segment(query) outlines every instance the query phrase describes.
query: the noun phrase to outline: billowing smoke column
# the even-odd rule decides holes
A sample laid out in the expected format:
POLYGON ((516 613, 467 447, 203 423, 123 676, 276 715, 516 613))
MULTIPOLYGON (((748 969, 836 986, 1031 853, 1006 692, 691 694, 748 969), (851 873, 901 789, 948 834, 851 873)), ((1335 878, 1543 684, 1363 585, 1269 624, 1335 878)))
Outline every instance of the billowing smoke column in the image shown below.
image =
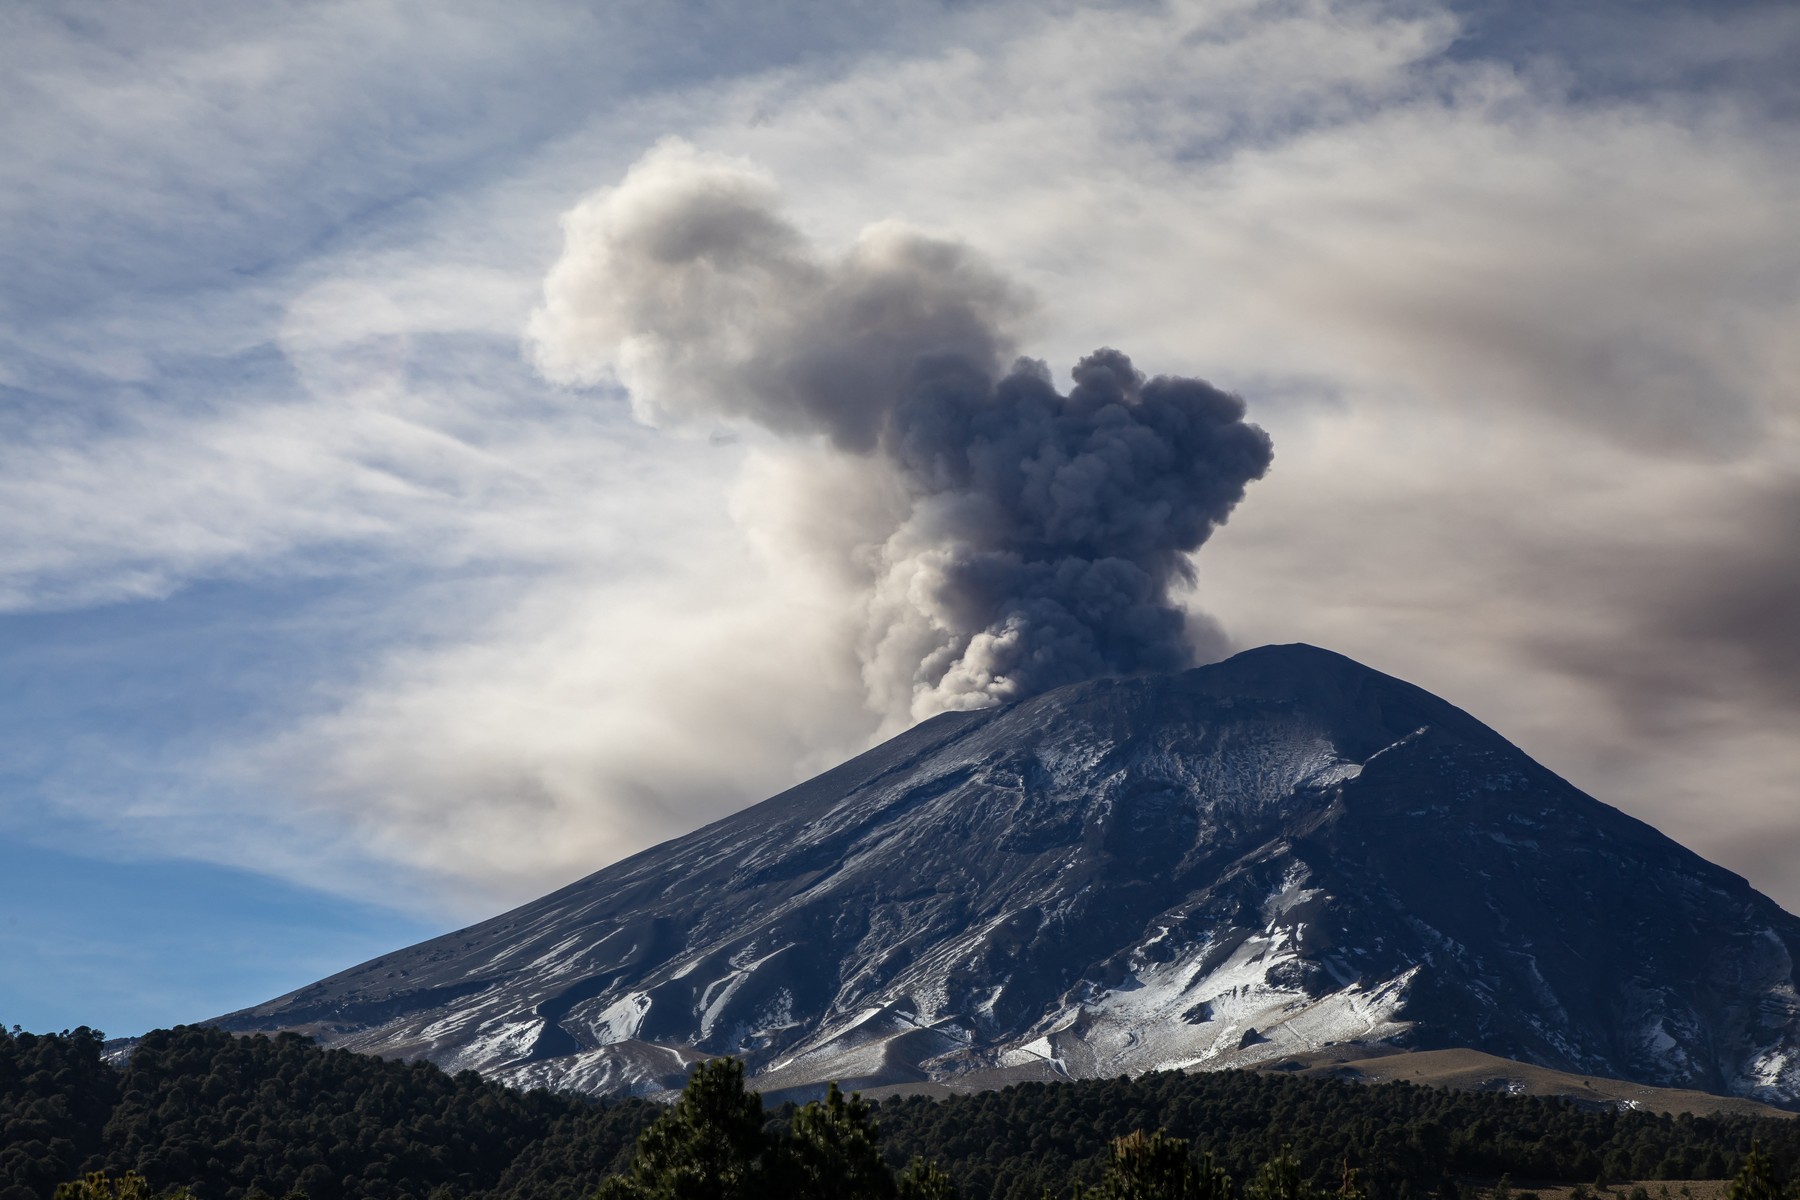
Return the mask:
POLYGON ((921 361, 884 428, 879 451, 899 468, 917 501, 933 544, 911 549, 889 569, 907 584, 906 600, 924 606, 938 641, 919 656, 916 682, 952 706, 1012 698, 1085 678, 1193 665, 1182 611, 1171 603, 1171 585, 1190 577, 1187 553, 1199 547, 1270 463, 1270 441, 1260 429, 1244 423, 1242 402, 1196 379, 1144 380, 1122 353, 1104 349, 1080 361, 1071 393, 1059 394, 1042 365, 1025 360, 996 383, 961 359, 921 361))
POLYGON ((916 717, 947 709, 981 707, 1093 676, 1180 668, 1194 662, 1196 636, 1171 591, 1192 578, 1189 554, 1203 544, 1272 461, 1269 436, 1245 421, 1242 401, 1197 379, 1142 376, 1121 352, 1101 349, 1076 365, 1072 391, 1058 392, 1045 365, 1023 358, 1004 371, 1027 301, 967 248, 891 224, 869 228, 840 260, 825 259, 780 215, 773 184, 748 166, 667 142, 641 161, 618 187, 591 197, 566 218, 567 243, 530 330, 540 368, 554 380, 625 385, 641 418, 654 422, 742 420, 856 460, 858 470, 828 474, 860 495, 821 495, 803 454, 765 481, 834 508, 834 548, 844 548, 865 625, 857 649, 875 707, 916 717))

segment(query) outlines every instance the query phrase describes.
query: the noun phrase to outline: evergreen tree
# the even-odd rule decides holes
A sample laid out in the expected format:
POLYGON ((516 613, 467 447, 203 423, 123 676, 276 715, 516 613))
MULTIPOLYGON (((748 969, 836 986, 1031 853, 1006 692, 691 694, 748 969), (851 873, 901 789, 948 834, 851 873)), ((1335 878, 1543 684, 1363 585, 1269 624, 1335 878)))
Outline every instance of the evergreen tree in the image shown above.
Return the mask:
POLYGON ((824 1102, 813 1101, 794 1113, 791 1137, 783 1148, 783 1193, 794 1200, 894 1200, 897 1185, 877 1146, 877 1129, 871 1106, 855 1093, 846 1099, 835 1082, 830 1084, 824 1102))
POLYGON ((950 1178, 936 1163, 919 1157, 914 1157, 897 1181, 897 1192, 899 1200, 960 1200, 960 1195, 950 1178))
MULTIPOLYGON (((1200 1156, 1196 1168, 1199 1186, 1193 1194, 1194 1200, 1232 1200, 1236 1190, 1231 1175, 1216 1160, 1213 1152, 1209 1150, 1200 1156)), ((1368 1200, 1366 1195, 1359 1198, 1352 1197, 1348 1200, 1368 1200)))
POLYGON ((1281 1152, 1263 1163, 1256 1176, 1245 1189, 1246 1200, 1315 1200, 1314 1192, 1303 1175, 1300 1164, 1289 1147, 1284 1147, 1281 1152))
POLYGON ((755 1200, 775 1194, 771 1185, 773 1141, 763 1133, 764 1117, 760 1094, 745 1090, 743 1065, 735 1059, 723 1058, 700 1063, 690 1075, 679 1100, 640 1136, 629 1176, 609 1178, 597 1192, 598 1200, 755 1200))
POLYGON ((127 1171, 122 1177, 114 1178, 100 1172, 90 1172, 79 1180, 59 1184, 54 1191, 54 1200, 192 1200, 192 1194, 187 1188, 172 1188, 159 1193, 152 1192, 145 1179, 134 1171, 127 1171))
POLYGON ((1160 1133, 1148 1134, 1138 1131, 1111 1142, 1106 1170, 1098 1187, 1090 1195, 1095 1200, 1229 1200, 1230 1179, 1208 1156, 1203 1165, 1194 1163, 1187 1141, 1160 1133))
POLYGON ((1787 1191, 1777 1179, 1772 1162, 1753 1141, 1749 1152, 1729 1188, 1727 1200, 1786 1200, 1787 1191))

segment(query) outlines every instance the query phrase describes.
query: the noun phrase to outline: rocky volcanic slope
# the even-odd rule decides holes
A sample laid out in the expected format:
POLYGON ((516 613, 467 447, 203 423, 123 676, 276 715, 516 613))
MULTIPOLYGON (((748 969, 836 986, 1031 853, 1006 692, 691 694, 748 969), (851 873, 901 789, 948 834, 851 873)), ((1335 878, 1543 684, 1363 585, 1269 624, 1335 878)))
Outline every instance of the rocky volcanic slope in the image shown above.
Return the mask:
POLYGON ((837 1079, 860 1086, 934 1079, 964 1083, 1247 1064, 1336 1043, 1383 1041, 1414 1048, 1466 1046, 1559 1069, 1794 1103, 1800 1100, 1799 922, 1738 878, 1562 781, 1467 714, 1423 691, 1324 650, 1270 646, 1179 675, 1081 683, 1000 710, 942 715, 778 797, 617 864, 496 919, 370 962, 216 1023, 232 1030, 302 1029, 330 1045, 432 1061, 526 1085, 648 1093, 675 1086, 697 1055, 740 1054, 770 1091, 837 1079))

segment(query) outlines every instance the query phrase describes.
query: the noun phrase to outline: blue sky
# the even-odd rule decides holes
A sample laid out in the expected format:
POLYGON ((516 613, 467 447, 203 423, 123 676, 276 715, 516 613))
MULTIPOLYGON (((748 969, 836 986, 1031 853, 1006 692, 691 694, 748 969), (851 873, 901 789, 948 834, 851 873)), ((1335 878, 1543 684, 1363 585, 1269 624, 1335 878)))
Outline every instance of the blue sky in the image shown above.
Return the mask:
POLYGON ((1800 207, 1800 15, 1788 4, 1493 5, 1300 0, 1154 4, 449 5, 401 3, 23 5, 0 25, 0 663, 0 1019, 42 1029, 87 1023, 117 1034, 219 1014, 533 896, 824 768, 920 715, 916 702, 878 688, 869 648, 887 609, 827 554, 814 526, 855 489, 808 449, 726 421, 674 421, 680 385, 591 334, 608 280, 582 233, 682 154, 760 178, 823 262, 886 220, 961 242, 1029 299, 1019 341, 1061 373, 1094 346, 1117 345, 1148 370, 1202 375, 1241 394, 1276 440, 1276 466, 1199 558, 1191 603, 1238 645, 1306 639, 1403 675, 1474 711, 1553 768, 1799 907, 1800 643, 1789 616, 1800 599, 1800 252, 1791 217, 1800 207))

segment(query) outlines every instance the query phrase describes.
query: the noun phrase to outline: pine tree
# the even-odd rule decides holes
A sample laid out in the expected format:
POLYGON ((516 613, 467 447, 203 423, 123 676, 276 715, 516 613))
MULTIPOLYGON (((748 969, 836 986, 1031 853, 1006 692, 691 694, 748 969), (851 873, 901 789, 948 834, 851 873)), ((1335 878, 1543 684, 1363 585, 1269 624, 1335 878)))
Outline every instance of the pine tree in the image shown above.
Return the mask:
POLYGON ((1193 1194, 1193 1200, 1232 1200, 1235 1193, 1235 1184, 1226 1169, 1217 1162, 1213 1153, 1209 1150, 1201 1155, 1197 1164, 1198 1188, 1193 1194))
POLYGON ((1300 1164, 1289 1147, 1284 1147, 1281 1153, 1266 1161, 1245 1190, 1246 1200, 1314 1200, 1314 1192, 1302 1174, 1300 1164))
POLYGON ((90 1172, 80 1180, 59 1184, 54 1191, 54 1200, 192 1200, 192 1194, 187 1188, 173 1188, 160 1192, 152 1192, 145 1178, 134 1171, 127 1171, 122 1177, 113 1178, 102 1172, 90 1172))
POLYGON ((777 1194, 770 1183, 773 1142, 763 1133, 764 1115, 759 1093, 745 1091, 743 1065, 735 1059, 723 1058, 701 1063, 692 1072, 679 1100, 640 1136, 629 1177, 607 1179, 597 1194, 597 1200, 755 1200, 777 1194))
POLYGON ((1210 1154, 1198 1165, 1192 1158, 1187 1141, 1158 1132, 1148 1135, 1139 1131, 1112 1141, 1105 1173, 1098 1187, 1088 1194, 1095 1200, 1229 1200, 1231 1185, 1229 1176, 1215 1164, 1210 1154))
POLYGON ((877 1129, 871 1106, 855 1093, 846 1098, 833 1082, 823 1100, 809 1103, 794 1114, 791 1139, 785 1144, 783 1157, 784 1194, 796 1200, 893 1200, 897 1193, 895 1179, 877 1149, 877 1129))
POLYGON ((915 1156, 896 1181, 899 1200, 960 1200, 960 1194, 948 1175, 934 1162, 915 1156))
POLYGON ((1730 1186, 1726 1200, 1786 1200, 1787 1191, 1776 1178, 1773 1165, 1769 1157, 1761 1152, 1754 1140, 1751 1149, 1730 1186))

